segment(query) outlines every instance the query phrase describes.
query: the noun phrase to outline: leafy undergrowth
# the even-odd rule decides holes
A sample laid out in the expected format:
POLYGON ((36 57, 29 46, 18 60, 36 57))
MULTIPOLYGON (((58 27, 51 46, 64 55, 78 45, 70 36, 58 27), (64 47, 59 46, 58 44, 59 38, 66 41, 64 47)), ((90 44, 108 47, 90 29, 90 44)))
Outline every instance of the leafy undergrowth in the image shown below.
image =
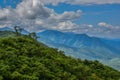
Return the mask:
POLYGON ((22 37, 5 38, 1 38, 0 41, 0 80, 119 80, 120 78, 120 72, 117 71, 109 67, 103 65, 97 61, 91 61, 85 60, 83 61, 79 59, 75 59, 71 57, 65 56, 63 52, 53 48, 48 47, 45 45, 33 39, 26 36, 20 36, 22 37))

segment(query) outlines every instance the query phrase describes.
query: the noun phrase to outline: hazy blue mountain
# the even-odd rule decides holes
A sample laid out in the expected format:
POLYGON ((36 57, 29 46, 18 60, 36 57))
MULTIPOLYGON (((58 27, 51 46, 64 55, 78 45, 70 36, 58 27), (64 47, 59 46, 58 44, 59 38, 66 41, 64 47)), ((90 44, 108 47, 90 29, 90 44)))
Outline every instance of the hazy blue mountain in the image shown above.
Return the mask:
POLYGON ((102 42, 103 40, 106 44, 110 44, 109 45, 114 47, 120 50, 120 39, 102 39, 102 42))
MULTIPOLYGON (((60 49, 61 50, 65 51, 66 54, 72 56, 79 58, 86 59, 90 59, 94 60, 96 59, 101 61, 105 63, 109 60, 109 61, 113 63, 113 59, 117 58, 117 61, 120 57, 120 50, 117 44, 119 43, 120 45, 119 41, 120 40, 116 41, 109 39, 105 39, 94 37, 89 37, 88 35, 84 34, 79 34, 63 32, 58 31, 54 30, 45 30, 45 31, 37 33, 38 37, 39 36, 41 37, 37 40, 41 41, 49 46, 60 49)), ((117 67, 118 69, 118 66, 117 67)))
POLYGON ((14 30, 8 27, 2 27, 4 28, 0 28, 0 31, 12 31, 14 30))
POLYGON ((89 37, 89 36, 85 34, 80 34, 68 33, 64 33, 57 31, 52 30, 48 30, 44 31, 37 34, 41 37, 40 40, 44 42, 52 45, 56 47, 61 47, 59 46, 64 47, 66 46, 71 47, 75 49, 76 48, 78 50, 82 49, 83 54, 84 53, 88 52, 86 53, 93 53, 93 54, 97 53, 98 56, 98 52, 100 56, 101 54, 101 57, 99 56, 101 59, 102 57, 101 53, 102 54, 106 57, 106 56, 109 58, 111 58, 107 56, 110 56, 114 57, 119 56, 116 54, 119 54, 119 50, 114 47, 113 48, 111 44, 110 46, 107 42, 107 41, 102 40, 99 38, 93 37, 89 37), (84 50, 86 51, 83 51, 84 50))

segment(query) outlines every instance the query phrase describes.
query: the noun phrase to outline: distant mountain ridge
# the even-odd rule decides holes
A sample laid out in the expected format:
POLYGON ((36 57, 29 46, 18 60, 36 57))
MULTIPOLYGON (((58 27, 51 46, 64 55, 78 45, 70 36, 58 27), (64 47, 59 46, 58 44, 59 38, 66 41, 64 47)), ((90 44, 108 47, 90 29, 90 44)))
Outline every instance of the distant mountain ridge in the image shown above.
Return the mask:
MULTIPOLYGON (((37 33, 38 37, 39 36, 41 37, 37 40, 41 41, 49 46, 60 49, 61 50, 65 51, 66 54, 72 56, 79 58, 86 59, 95 60, 97 60, 95 59, 104 61, 111 60, 116 58, 120 59, 120 50, 116 45, 115 47, 114 42, 119 45, 120 44, 118 40, 118 44, 116 41, 108 39, 104 39, 95 37, 89 37, 88 35, 84 34, 80 34, 70 33, 62 32, 54 30, 45 30, 45 31, 37 33), (112 42, 111 44, 109 43, 112 42)), ((119 67, 120 69, 120 66, 117 66, 117 68, 119 67)))
POLYGON ((88 35, 84 34, 77 34, 71 33, 73 34, 58 32, 60 31, 49 30, 45 30, 47 31, 44 31, 37 34, 41 37, 40 39, 46 43, 53 44, 59 44, 68 46, 76 48, 88 48, 96 50, 100 51, 98 50, 103 49, 104 51, 104 49, 108 51, 108 52, 112 54, 113 53, 114 53, 113 56, 115 53, 118 54, 119 52, 119 50, 118 50, 107 43, 105 42, 106 41, 100 38, 94 37, 89 37, 88 35), (115 49, 116 50, 111 50, 111 49, 115 49), (113 51, 117 51, 117 52, 113 52, 113 51))
POLYGON ((0 28, 0 31, 15 31, 11 28, 7 27, 2 27, 4 28, 0 28))

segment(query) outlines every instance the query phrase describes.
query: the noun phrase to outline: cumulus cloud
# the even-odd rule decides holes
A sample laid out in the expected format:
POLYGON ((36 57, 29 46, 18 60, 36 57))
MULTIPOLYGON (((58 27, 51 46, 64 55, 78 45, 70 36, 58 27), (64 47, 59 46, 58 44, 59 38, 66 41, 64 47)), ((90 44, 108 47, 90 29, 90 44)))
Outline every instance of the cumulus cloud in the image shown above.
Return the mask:
POLYGON ((65 11, 65 12, 61 14, 57 14, 53 9, 48 8, 39 0, 24 0, 20 3, 19 3, 15 9, 10 8, 6 8, 2 9, 1 7, 0 12, 1 12, 0 15, 0 21, 7 24, 7 22, 11 23, 13 25, 19 25, 27 29, 27 27, 30 31, 32 30, 36 31, 40 29, 49 28, 53 27, 51 26, 55 26, 61 22, 70 20, 74 20, 80 18, 82 12, 79 10, 75 11, 77 12, 71 11, 65 11))
POLYGON ((55 6, 59 4, 57 3, 59 3, 63 2, 64 4, 65 0, 40 0, 45 4, 51 4, 55 6))
POLYGON ((58 25, 52 27, 52 29, 56 29, 54 30, 58 29, 56 30, 67 31, 72 31, 70 30, 74 31, 72 30, 77 27, 77 24, 74 23, 70 21, 66 21, 58 23, 58 25))
POLYGON ((101 23, 98 23, 98 26, 102 28, 110 29, 114 29, 112 30, 116 29, 120 30, 120 26, 114 26, 114 25, 103 22, 99 22, 101 23))
POLYGON ((45 18, 50 16, 49 12, 50 14, 52 10, 47 8, 48 7, 44 7, 44 5, 38 0, 25 0, 19 4, 16 9, 17 14, 21 17, 24 18, 30 19, 34 19, 39 17, 40 18, 45 18))
POLYGON ((7 19, 17 18, 15 19, 19 18, 30 19, 35 19, 39 17, 40 18, 44 18, 49 17, 49 15, 51 12, 53 10, 46 7, 38 0, 25 0, 23 1, 19 4, 17 6, 15 9, 10 8, 6 8, 0 9, 1 13, 0 14, 0 20, 6 19, 9 20, 7 19))
POLYGON ((56 29, 62 31, 73 32, 81 34, 85 33, 83 34, 88 34, 90 36, 94 36, 106 38, 120 38, 120 34, 119 36, 120 32, 120 26, 116 26, 103 22, 98 23, 98 26, 94 26, 90 24, 83 24, 79 25, 74 23, 70 21, 65 21, 67 22, 62 22, 57 25, 58 26, 53 27, 53 29, 56 29))
POLYGON ((99 22, 101 23, 98 23, 98 26, 88 25, 80 25, 78 26, 83 27, 85 28, 81 28, 84 30, 78 29, 76 29, 75 32, 80 32, 85 33, 89 35, 94 36, 106 38, 120 38, 120 26, 117 26, 103 22, 99 22))
POLYGON ((76 12, 72 12, 74 11, 68 12, 67 11, 62 14, 62 15, 57 16, 55 17, 59 17, 60 20, 72 20, 80 18, 82 12, 79 10, 76 12))
MULTIPOLYGON (((74 20, 81 18, 82 12, 81 10, 73 11, 66 11, 60 14, 56 13, 54 10, 49 8, 44 5, 45 1, 49 2, 46 4, 52 3, 52 1, 55 1, 54 5, 58 5, 56 4, 60 2, 60 1, 64 2, 64 0, 47 0, 49 1, 45 0, 43 4, 40 0, 23 0, 22 2, 18 4, 16 8, 13 8, 15 9, 9 7, 7 8, 0 8, 0 27, 6 27, 18 25, 30 31, 39 31, 47 29, 51 29, 63 31, 68 31, 78 33, 84 33, 93 36, 97 36, 104 37, 102 36, 109 37, 119 37, 120 39, 120 26, 116 26, 103 22, 97 23, 99 24, 95 27, 94 25, 90 24, 83 24, 79 25, 75 23, 74 24, 74 20)), ((69 3, 73 1, 73 0, 68 0, 70 1, 65 0, 65 1, 69 3)), ((95 0, 91 0, 93 1, 95 0)), ((76 1, 78 0, 75 0, 76 1)))
POLYGON ((3 20, 7 20, 11 13, 10 8, 6 9, 7 8, 2 8, 4 9, 0 9, 0 21, 3 20))
POLYGON ((110 25, 112 24, 108 24, 104 22, 102 22, 98 23, 98 26, 103 27, 109 28, 114 26, 110 25))
POLYGON ((79 10, 75 12, 71 11, 69 12, 65 11, 64 13, 60 14, 55 14, 57 13, 51 14, 52 15, 48 18, 47 22, 48 21, 49 23, 60 22, 71 20, 79 19, 82 14, 82 11, 79 10))
POLYGON ((120 26, 117 26, 103 22, 99 22, 101 23, 98 23, 99 29, 103 31, 102 32, 101 34, 107 35, 107 37, 116 37, 120 38, 120 26))

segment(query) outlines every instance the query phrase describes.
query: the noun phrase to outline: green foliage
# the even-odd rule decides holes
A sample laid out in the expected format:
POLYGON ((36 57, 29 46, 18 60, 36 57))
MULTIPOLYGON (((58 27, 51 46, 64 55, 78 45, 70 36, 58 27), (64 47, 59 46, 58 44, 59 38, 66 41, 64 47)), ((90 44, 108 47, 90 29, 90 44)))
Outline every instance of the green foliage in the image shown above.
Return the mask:
POLYGON ((0 38, 7 37, 15 36, 15 33, 12 31, 0 31, 0 38))
POLYGON ((14 28, 16 36, 21 36, 21 31, 22 33, 23 28, 20 28, 20 26, 15 26, 14 28))
POLYGON ((27 36, 21 36, 19 37, 5 38, 1 38, 0 41, 0 80, 119 80, 120 78, 120 72, 117 71, 109 67, 103 65, 97 61, 91 61, 85 60, 83 61, 79 59, 75 59, 71 57, 65 56, 63 52, 53 48, 48 47, 45 45, 36 41, 35 39, 30 38, 27 36))
POLYGON ((35 32, 31 32, 33 33, 29 33, 29 37, 35 39, 36 41, 38 37, 39 38, 35 32))

